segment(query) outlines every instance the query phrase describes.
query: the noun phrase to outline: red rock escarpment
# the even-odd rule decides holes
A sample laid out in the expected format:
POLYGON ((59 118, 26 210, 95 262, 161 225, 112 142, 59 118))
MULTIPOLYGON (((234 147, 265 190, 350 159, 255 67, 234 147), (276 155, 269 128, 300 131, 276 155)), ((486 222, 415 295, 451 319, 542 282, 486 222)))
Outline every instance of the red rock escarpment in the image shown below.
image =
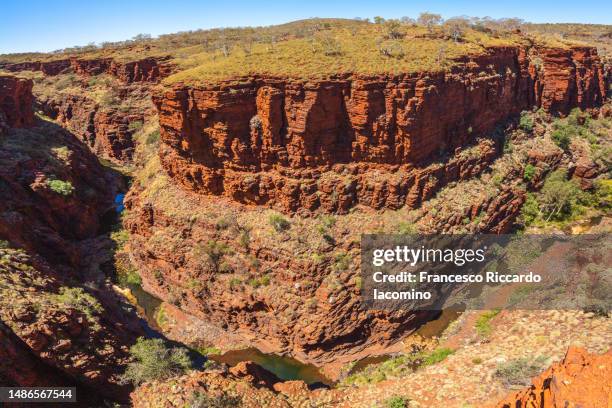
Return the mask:
POLYGON ((83 84, 81 93, 61 93, 49 95, 45 94, 37 95, 37 104, 46 115, 56 120, 86 143, 97 155, 114 161, 122 162, 131 161, 135 146, 132 135, 140 128, 129 126, 137 122, 141 125, 147 118, 154 115, 155 111, 151 103, 147 86, 140 84, 135 84, 123 86, 117 89, 118 97, 130 101, 123 106, 105 105, 96 101, 88 91, 87 85, 83 84))
POLYGON ((170 57, 148 57, 138 60, 124 63, 116 61, 111 58, 87 59, 71 59, 71 66, 76 74, 87 76, 96 75, 104 73, 109 74, 118 78, 124 83, 143 82, 156 82, 170 75, 173 71, 173 67, 168 61, 170 57))
POLYGON ((34 119, 32 107, 33 98, 32 93, 32 88, 33 84, 31 80, 23 79, 10 76, 0 76, 0 131, 9 127, 24 127, 32 125, 34 119))
MULTIPOLYGON (((129 360, 128 347, 141 332, 138 326, 130 323, 118 310, 103 306, 89 293, 68 282, 66 270, 55 270, 40 258, 28 256, 24 251, 2 248, 0 253, 4 262, 0 267, 2 286, 0 290, 0 326, 5 325, 5 332, 0 334, 3 344, 0 348, 0 354, 5 353, 9 364, 0 364, 0 377, 4 377, 11 383, 23 386, 31 385, 41 386, 46 384, 83 385, 95 390, 92 395, 101 395, 114 400, 125 400, 130 388, 119 383, 119 376, 129 360), (45 373, 50 377, 40 378, 39 373, 45 373), (7 280, 6 275, 14 276, 7 280)), ((80 400, 87 400, 86 396, 82 395, 80 400)))
POLYGON ((71 66, 71 62, 70 59, 61 59, 63 60, 43 61, 32 61, 16 63, 8 63, 0 64, 0 68, 13 72, 26 71, 40 71, 47 75, 53 76, 61 73, 71 66))
POLYGON ((88 76, 103 74, 108 74, 116 77, 125 83, 142 82, 156 82, 168 76, 174 72, 174 66, 168 61, 170 57, 167 56, 163 57, 147 57, 135 61, 125 62, 119 62, 112 58, 101 58, 85 59, 73 57, 74 58, 51 61, 39 61, 15 63, 8 63, 0 64, 0 68, 13 72, 24 71, 40 71, 47 75, 53 76, 64 72, 69 68, 79 75, 88 76))
POLYGON ((414 207, 422 201, 422 190, 419 186, 419 167, 465 146, 477 135, 485 135, 501 122, 525 109, 540 106, 552 112, 566 113, 573 107, 587 108, 601 103, 605 96, 605 82, 602 66, 593 48, 577 47, 567 50, 500 47, 490 49, 488 54, 464 59, 450 72, 427 72, 389 76, 340 75, 326 80, 305 82, 280 78, 250 77, 201 88, 178 86, 154 98, 159 111, 162 139, 160 154, 163 166, 171 176, 187 188, 203 194, 224 195, 244 203, 273 206, 286 211, 304 210, 342 213, 357 204, 380 208, 414 207), (380 180, 386 196, 371 202, 366 181, 380 180), (346 182, 349 175, 358 176, 346 182))
POLYGON ((119 377, 129 359, 127 348, 142 331, 135 315, 119 307, 121 303, 107 286, 99 265, 109 261, 111 242, 108 238, 98 237, 103 217, 110 211, 114 212, 113 199, 121 184, 121 178, 102 166, 91 152, 71 134, 54 123, 38 120, 35 126, 28 129, 10 129, 0 140, 0 255, 3 261, 0 265, 0 329, 7 327, 0 334, 0 356, 5 356, 8 362, 0 364, 0 378, 17 385, 51 385, 56 378, 60 384, 79 384, 95 388, 94 394, 115 400, 126 400, 129 387, 119 383, 119 377), (38 373, 49 373, 48 381, 37 383, 38 377, 31 371, 40 366, 38 373), (84 290, 78 282, 95 282, 95 289, 84 290))
POLYGON ((568 407, 597 408, 610 407, 612 403, 612 393, 609 388, 612 381, 612 351, 602 355, 589 354, 586 350, 571 347, 562 362, 555 364, 539 376, 534 378, 530 387, 510 395, 495 406, 499 408, 563 408, 568 407))
POLYGON ((101 109, 96 102, 84 95, 54 95, 48 99, 39 97, 38 102, 44 113, 64 126, 77 135, 99 156, 117 160, 121 162, 130 160, 134 150, 134 143, 132 137, 133 132, 129 128, 129 123, 137 121, 143 121, 143 116, 136 114, 126 114, 115 109, 101 109))

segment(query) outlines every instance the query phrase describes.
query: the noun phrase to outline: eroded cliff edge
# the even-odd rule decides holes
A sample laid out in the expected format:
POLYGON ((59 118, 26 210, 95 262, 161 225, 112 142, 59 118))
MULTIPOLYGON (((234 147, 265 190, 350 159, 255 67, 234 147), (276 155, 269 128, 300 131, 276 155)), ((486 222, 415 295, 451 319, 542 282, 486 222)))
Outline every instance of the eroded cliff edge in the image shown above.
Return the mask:
POLYGON ((108 262, 114 246, 104 230, 107 217, 115 212, 113 201, 116 193, 125 188, 120 175, 102 166, 96 157, 74 135, 52 122, 34 117, 32 106, 32 81, 9 76, 0 76, 0 117, 5 119, 6 126, 0 128, 0 277, 0 373, 1 384, 15 386, 80 386, 79 406, 93 406, 101 403, 103 398, 126 402, 131 387, 120 382, 120 376, 130 359, 128 348, 143 331, 135 312, 114 292, 100 265, 108 262))
POLYGON ((458 178, 456 169, 432 175, 424 167, 452 156, 475 139, 490 132, 501 122, 525 109, 540 108, 555 114, 567 114, 573 107, 590 108, 602 103, 607 87, 602 65, 594 47, 574 47, 567 49, 524 47, 491 47, 485 55, 464 58, 449 72, 424 72, 402 75, 340 75, 324 80, 292 80, 282 78, 248 77, 200 88, 178 86, 153 98, 159 110, 162 139, 160 154, 164 168, 179 183, 191 190, 202 194, 227 196, 241 203, 272 206, 287 212, 309 212, 344 213, 357 204, 375 208, 417 207, 438 188, 458 178), (381 191, 372 191, 369 180, 382 180, 381 191))
MULTIPOLYGON (((594 49, 585 47, 566 49, 508 47, 491 49, 487 55, 466 58, 449 72, 367 77, 354 75, 307 81, 258 77, 244 78, 199 88, 179 86, 155 96, 161 130, 159 157, 146 166, 126 198, 128 213, 123 223, 131 234, 130 251, 146 290, 190 314, 267 352, 283 353, 319 365, 341 365, 368 355, 382 353, 433 316, 409 311, 390 314, 363 310, 360 304, 358 270, 360 233, 392 229, 401 232, 408 210, 421 207, 419 226, 422 232, 453 232, 472 223, 478 232, 507 233, 519 213, 526 195, 522 166, 529 162, 538 172, 527 188, 535 188, 550 170, 573 159, 543 135, 547 124, 540 123, 537 132, 521 135, 520 160, 501 163, 497 182, 491 181, 491 163, 501 161, 507 122, 523 110, 542 108, 543 116, 568 113, 573 107, 593 108, 605 100, 603 69, 594 49), (443 212, 428 200, 445 187, 457 186, 445 200, 453 208, 443 212), (269 207, 286 213, 285 225, 274 226, 278 216, 269 207), (479 184, 480 178, 488 180, 490 187, 479 184)), ((187 338, 187 342, 215 343, 222 335, 187 338)))

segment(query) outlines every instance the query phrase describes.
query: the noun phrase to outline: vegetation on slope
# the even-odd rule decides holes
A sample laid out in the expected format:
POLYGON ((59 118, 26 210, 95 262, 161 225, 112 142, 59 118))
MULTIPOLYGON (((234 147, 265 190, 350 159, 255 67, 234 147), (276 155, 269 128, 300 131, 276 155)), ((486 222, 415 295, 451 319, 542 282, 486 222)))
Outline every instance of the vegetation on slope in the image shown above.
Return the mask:
MULTIPOLYGON (((422 13, 417 20, 407 17, 386 20, 375 16, 373 23, 367 19, 307 19, 280 25, 264 27, 226 28, 190 31, 164 35, 154 38, 149 35, 141 34, 128 41, 68 48, 48 54, 35 53, 0 55, 0 61, 15 62, 65 59, 74 56, 84 59, 112 58, 118 61, 132 61, 147 57, 169 56, 171 62, 177 65, 179 72, 167 79, 166 83, 212 81, 257 73, 298 78, 313 78, 349 72, 367 74, 424 71, 439 71, 449 68, 457 56, 485 53, 487 47, 514 44, 525 41, 546 43, 553 46, 564 47, 583 38, 577 35, 565 36, 547 26, 523 25, 521 20, 457 17, 444 21, 438 14, 422 13), (529 27, 529 40, 517 29, 529 27)), ((606 26, 595 26, 593 35, 604 41, 606 26)), ((590 32, 590 26, 583 25, 580 32, 590 32)), ((559 27, 564 33, 567 27, 559 27)))

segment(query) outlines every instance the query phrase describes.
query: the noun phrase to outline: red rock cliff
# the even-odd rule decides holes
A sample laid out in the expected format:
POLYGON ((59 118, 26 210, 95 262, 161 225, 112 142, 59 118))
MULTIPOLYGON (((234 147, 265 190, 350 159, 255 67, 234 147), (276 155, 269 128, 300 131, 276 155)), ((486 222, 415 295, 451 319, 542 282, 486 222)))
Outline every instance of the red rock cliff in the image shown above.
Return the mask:
POLYGON ((149 57, 135 61, 124 63, 118 63, 113 61, 110 66, 108 72, 126 83, 141 82, 156 82, 170 75, 173 71, 173 66, 166 61, 170 58, 168 57, 157 58, 149 57))
POLYGON ((70 67, 70 59, 62 59, 64 60, 44 61, 33 61, 17 63, 10 63, 1 64, 0 67, 4 69, 12 72, 27 71, 40 71, 47 75, 57 75, 61 73, 66 69, 70 67))
POLYGON ((103 74, 104 73, 115 76, 125 83, 142 82, 156 82, 170 75, 174 71, 174 66, 168 61, 169 57, 166 56, 162 57, 147 57, 139 60, 122 63, 111 58, 104 58, 84 59, 75 57, 68 59, 49 61, 38 61, 15 63, 8 63, 0 64, 0 68, 13 72, 26 71, 40 71, 47 75, 51 76, 61 74, 70 68, 79 75, 87 76, 103 74))
POLYGON ((0 131, 5 127, 23 127, 32 125, 34 117, 32 107, 33 98, 32 93, 32 88, 33 84, 31 80, 23 79, 10 76, 0 76, 0 131))
POLYGON ((413 206, 422 201, 424 183, 420 167, 453 153, 479 135, 486 135, 499 123, 523 110, 538 106, 555 113, 566 113, 573 107, 592 107, 602 102, 606 89, 602 66, 594 48, 578 47, 566 50, 501 47, 491 49, 486 55, 463 58, 451 72, 427 72, 390 76, 340 75, 323 81, 300 81, 281 78, 249 77, 200 88, 178 86, 154 98, 159 111, 162 134, 161 159, 168 173, 187 188, 204 194, 225 195, 243 203, 266 204, 288 211, 300 208, 311 211, 342 212, 359 203, 376 208, 397 208, 407 204, 413 206), (378 200, 371 200, 369 180, 381 180, 384 192, 378 200))
POLYGON ((570 348, 563 361, 554 365, 532 381, 532 385, 526 389, 516 392, 497 404, 496 408, 551 408, 574 407, 591 408, 610 407, 612 403, 612 395, 610 391, 610 384, 612 380, 612 352, 601 355, 591 355, 583 349, 575 348, 570 348))

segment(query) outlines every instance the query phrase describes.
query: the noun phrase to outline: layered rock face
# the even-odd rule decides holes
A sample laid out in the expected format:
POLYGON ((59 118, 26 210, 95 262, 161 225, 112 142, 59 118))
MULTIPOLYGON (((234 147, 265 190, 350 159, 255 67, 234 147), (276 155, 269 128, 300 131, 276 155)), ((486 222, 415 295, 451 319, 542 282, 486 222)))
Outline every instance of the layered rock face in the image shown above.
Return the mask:
MULTIPOLYGON (((131 235, 130 251, 147 290, 192 315, 239 335, 263 351, 283 353, 320 366, 337 365, 384 352, 433 315, 406 310, 391 313, 363 310, 356 277, 360 233, 377 230, 372 224, 380 221, 370 209, 425 208, 417 221, 421 232, 455 232, 479 218, 478 232, 507 233, 526 198, 522 165, 506 164, 513 169, 492 191, 457 190, 470 205, 441 211, 425 202, 450 183, 462 184, 481 175, 502 152, 504 129, 496 126, 525 109, 539 106, 565 114, 574 107, 597 106, 604 98, 600 63, 592 50, 587 53, 583 48, 561 51, 507 47, 492 49, 488 55, 465 59, 449 73, 424 73, 396 76, 340 76, 323 81, 306 82, 259 77, 236 80, 206 88, 177 87, 153 98, 159 110, 161 133, 160 160, 170 180, 165 175, 132 190, 125 199, 129 213, 124 222, 131 235), (347 215, 333 218, 332 227, 321 225, 322 218, 296 216, 288 220, 291 225, 287 232, 272 229, 265 205, 293 214, 334 213, 347 215), (267 277, 271 285, 259 287, 262 277, 267 277), (211 265, 210 254, 223 260, 211 265)), ((552 143, 545 152, 540 145, 520 150, 539 171, 531 184, 559 165, 563 152, 552 143)), ((396 232, 406 213, 397 213, 391 230, 380 227, 386 232, 396 232)), ((381 219, 395 211, 381 212, 381 219)))
POLYGON ((9 127, 23 127, 32 125, 34 119, 32 105, 33 102, 32 89, 33 84, 31 80, 23 79, 10 76, 0 76, 0 132, 9 127))
POLYGON ((139 60, 127 62, 121 62, 117 61, 112 58, 104 58, 84 59, 74 58, 42 62, 38 61, 8 64, 0 64, 0 68, 13 72, 24 71, 40 71, 47 75, 57 75, 65 71, 70 68, 77 74, 87 76, 97 75, 105 73, 117 77, 124 83, 143 82, 156 82, 170 75, 174 70, 174 66, 168 61, 170 57, 148 57, 139 60))
POLYGON ((53 119, 59 122, 68 129, 76 134, 99 156, 122 162, 131 160, 134 149, 134 142, 132 136, 135 131, 129 128, 130 123, 144 121, 145 116, 154 114, 151 112, 123 112, 115 108, 105 109, 86 95, 71 94, 69 95, 55 95, 48 99, 41 96, 37 101, 44 113, 53 119))
MULTIPOLYGON (((604 99, 606 87, 603 69, 594 49, 581 46, 567 50, 501 47, 490 49, 487 55, 465 58, 449 73, 420 73, 390 76, 343 75, 326 80, 305 82, 279 78, 244 78, 204 88, 177 87, 154 98, 159 111, 163 142, 160 152, 162 163, 170 176, 189 189, 207 195, 224 195, 242 203, 272 206, 286 211, 329 212, 343 213, 357 204, 378 208, 416 207, 427 197, 426 186, 432 179, 430 172, 422 173, 426 165, 454 154, 477 136, 489 133, 501 122, 523 110, 538 106, 555 113, 566 113, 573 107, 585 108, 598 105, 604 99)), ((442 187, 445 181, 435 180, 435 184, 442 187)))
POLYGON ((118 62, 111 58, 89 59, 71 59, 71 66, 77 74, 88 76, 106 73, 115 76, 125 83, 142 82, 157 82, 173 72, 173 66, 167 62, 170 57, 161 57, 159 58, 150 57, 139 60, 124 63, 118 62))
MULTIPOLYGON (((9 128, 0 140, 0 256, 0 357, 0 381, 4 384, 27 386, 60 385, 83 386, 82 406, 98 406, 102 397, 126 401, 130 387, 119 383, 119 377, 129 359, 128 348, 142 332, 135 313, 121 307, 122 302, 110 289, 100 268, 101 264, 109 261, 112 245, 108 238, 100 236, 102 219, 109 211, 114 212, 113 199, 122 182, 119 176, 101 166, 96 157, 74 136, 54 123, 38 120, 34 126, 24 129, 9 128), (90 287, 85 289, 84 282, 90 282, 90 287)), ((29 93, 31 81, 23 81, 29 93)), ((32 96, 30 92, 25 98, 31 103, 32 96)))
POLYGON ((57 75, 59 74, 71 66, 71 62, 70 59, 62 59, 64 60, 46 61, 45 62, 37 61, 26 62, 7 64, 0 64, 0 67, 4 69, 12 72, 27 71, 40 71, 47 75, 57 75))
POLYGON ((497 408, 554 408, 571 407, 592 408, 609 407, 612 403, 612 396, 610 392, 610 384, 612 380, 612 352, 601 355, 593 355, 582 349, 571 347, 562 362, 555 364, 539 376, 533 379, 531 386, 515 393, 498 403, 497 408))

